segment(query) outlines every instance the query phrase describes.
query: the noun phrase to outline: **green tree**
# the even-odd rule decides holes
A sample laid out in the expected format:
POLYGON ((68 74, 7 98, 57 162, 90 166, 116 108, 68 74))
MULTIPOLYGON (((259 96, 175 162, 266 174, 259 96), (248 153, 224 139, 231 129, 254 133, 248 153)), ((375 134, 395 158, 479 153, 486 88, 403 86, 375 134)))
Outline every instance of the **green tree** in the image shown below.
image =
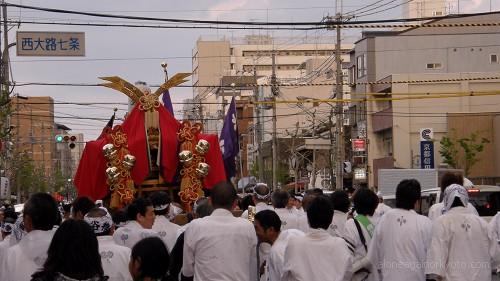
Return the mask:
POLYGON ((13 185, 13 190, 17 190, 18 185, 20 189, 24 198, 27 198, 31 193, 40 192, 46 192, 49 190, 49 186, 46 180, 44 170, 43 168, 36 165, 29 153, 23 152, 15 152, 12 161, 12 167, 14 172, 12 181, 13 185))
POLYGON ((445 136, 441 139, 440 144, 441 146, 439 152, 443 159, 443 162, 449 165, 450 167, 464 170, 466 176, 468 176, 473 166, 479 161, 478 154, 484 150, 485 144, 490 142, 487 138, 481 137, 479 132, 473 132, 468 137, 458 138, 456 136, 456 131, 452 129, 450 136, 445 136))

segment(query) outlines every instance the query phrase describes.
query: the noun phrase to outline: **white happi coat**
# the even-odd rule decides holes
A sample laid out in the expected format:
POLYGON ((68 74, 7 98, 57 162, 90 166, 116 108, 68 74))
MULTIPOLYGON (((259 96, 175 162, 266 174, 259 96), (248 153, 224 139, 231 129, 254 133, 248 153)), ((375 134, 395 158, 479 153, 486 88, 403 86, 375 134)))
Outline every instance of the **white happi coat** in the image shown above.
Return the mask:
POLYGON ((132 281, 132 278, 129 272, 129 264, 131 251, 128 247, 122 246, 116 244, 111 236, 98 236, 99 251, 101 258, 102 265, 105 275, 109 277, 108 281, 132 281))
POLYGON ((209 216, 191 221, 188 228, 184 231, 184 249, 182 273, 186 277, 194 276, 194 281, 252 281, 257 279, 257 271, 256 254, 257 238, 253 224, 244 219, 234 217, 232 213, 228 210, 219 208, 213 211, 213 213, 209 216))
POLYGON ((386 281, 399 281, 404 280, 421 281, 425 281, 425 274, 424 267, 426 259, 427 250, 430 244, 432 228, 432 223, 427 217, 417 214, 414 210, 392 209, 381 218, 377 225, 368 250, 368 257, 374 268, 381 270, 381 274, 380 279, 386 281))
POLYGON ((392 208, 388 206, 382 202, 383 203, 379 203, 374 213, 373 217, 373 221, 377 224, 381 217, 390 210, 392 209, 392 208))
POLYGON ((177 238, 177 232, 180 228, 180 226, 176 224, 169 221, 165 216, 161 215, 162 216, 156 216, 155 219, 152 229, 156 231, 167 247, 169 252, 170 253, 176 242, 177 238))
POLYGON ((461 281, 486 281, 491 280, 491 265, 492 259, 497 253, 497 243, 491 235, 487 222, 478 216, 472 214, 464 207, 455 207, 450 209, 447 213, 437 218, 434 222, 433 226, 431 243, 427 255, 427 261, 426 274, 433 274, 441 276, 446 280, 461 281))
MULTIPOLYGON (((437 218, 443 214, 444 203, 442 201, 431 206, 428 213, 428 217, 433 221, 437 218)), ((474 206, 470 203, 468 203, 467 206, 467 210, 472 214, 479 216, 478 212, 477 211, 474 206)))
MULTIPOLYGON (((364 246, 362 242, 355 224, 354 219, 348 219, 345 225, 344 238, 354 249, 353 260, 357 261, 363 258, 367 255, 367 251, 364 246)), ((362 231, 363 235, 365 239, 366 247, 369 247, 371 239, 371 237, 365 228, 360 222, 360 227, 362 231)), ((379 280, 378 276, 378 272, 371 270, 371 272, 367 277, 366 281, 377 281, 379 280)), ((375 227, 376 225, 372 216, 366 216, 375 227)))
MULTIPOLYGON (((8 250, 11 245, 10 240, 10 235, 7 235, 4 240, 0 242, 0 270, 2 270, 3 259, 5 258, 7 250, 8 250)), ((1 277, 1 273, 0 271, 0 275, 1 277)), ((2 280, 1 278, 0 280, 2 280)))
POLYGON ((348 248, 347 244, 343 239, 331 236, 326 230, 320 229, 314 229, 303 237, 293 237, 289 240, 285 250, 283 274, 281 281, 307 281, 318 280, 341 281, 347 281, 351 280, 352 274, 352 265, 353 261, 351 252, 348 248))
POLYGON ((34 230, 25 235, 19 243, 11 247, 6 251, 0 271, 0 280, 30 281, 32 274, 42 269, 44 263, 47 258, 47 251, 51 242, 54 232, 53 230, 46 231, 34 230))
POLYGON ((146 229, 141 226, 138 222, 134 221, 128 221, 125 226, 118 228, 113 235, 113 239, 116 244, 130 248, 131 248, 138 242, 144 238, 154 236, 158 237, 159 236, 154 230, 150 229, 146 229))
POLYGON ((266 273, 268 281, 280 281, 283 274, 284 260, 285 250, 288 243, 291 237, 302 237, 306 235, 302 232, 294 229, 290 229, 281 232, 276 240, 271 247, 269 255, 266 261, 266 273))
MULTIPOLYGON (((263 202, 258 202, 255 207, 256 209, 256 213, 257 213, 264 210, 274 210, 274 208, 272 206, 267 204, 263 202)), ((248 219, 248 210, 246 210, 242 213, 241 218, 248 219)))
POLYGON ((335 209, 331 225, 329 226, 328 231, 332 236, 337 237, 343 238, 345 235, 345 227, 347 220, 348 216, 347 213, 342 212, 335 209))
POLYGON ((274 210, 278 215, 280 217, 281 223, 282 221, 281 231, 288 229, 300 229, 298 212, 293 211, 286 208, 275 208, 274 210))

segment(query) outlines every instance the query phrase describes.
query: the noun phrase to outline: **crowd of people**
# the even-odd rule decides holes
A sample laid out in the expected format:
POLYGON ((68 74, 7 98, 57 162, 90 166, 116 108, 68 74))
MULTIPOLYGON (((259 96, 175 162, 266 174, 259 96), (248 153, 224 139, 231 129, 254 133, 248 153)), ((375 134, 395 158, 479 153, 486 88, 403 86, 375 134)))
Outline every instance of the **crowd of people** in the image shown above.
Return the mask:
POLYGON ((182 225, 174 223, 181 208, 172 202, 168 194, 160 191, 145 198, 137 198, 122 210, 114 210, 112 215, 100 201, 96 202, 87 197, 79 197, 70 204, 61 206, 47 193, 33 193, 25 203, 21 214, 10 207, 2 207, 0 214, 0 280, 35 281, 109 280, 218 281, 225 280, 248 281, 313 280, 366 281, 491 280, 492 271, 500 266, 500 215, 495 216, 489 224, 480 217, 468 200, 468 194, 461 175, 449 173, 442 177, 442 200, 431 207, 429 217, 418 214, 421 195, 420 183, 413 179, 403 180, 397 185, 395 209, 384 204, 382 196, 367 188, 359 188, 351 195, 343 191, 336 191, 328 195, 319 189, 308 190, 300 195, 281 190, 272 191, 266 184, 256 184, 250 197, 239 197, 234 187, 228 182, 221 182, 213 187, 208 198, 200 198, 192 207, 193 213, 183 214, 188 222, 182 225))

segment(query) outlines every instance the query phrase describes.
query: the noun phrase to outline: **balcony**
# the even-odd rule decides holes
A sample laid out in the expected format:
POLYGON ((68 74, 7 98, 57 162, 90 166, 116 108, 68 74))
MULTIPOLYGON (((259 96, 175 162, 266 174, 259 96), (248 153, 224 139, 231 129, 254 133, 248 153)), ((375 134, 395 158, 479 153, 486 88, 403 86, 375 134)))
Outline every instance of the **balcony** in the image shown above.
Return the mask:
POLYGON ((393 124, 392 107, 388 108, 383 110, 372 114, 372 124, 373 132, 377 133, 387 129, 393 128, 393 124))

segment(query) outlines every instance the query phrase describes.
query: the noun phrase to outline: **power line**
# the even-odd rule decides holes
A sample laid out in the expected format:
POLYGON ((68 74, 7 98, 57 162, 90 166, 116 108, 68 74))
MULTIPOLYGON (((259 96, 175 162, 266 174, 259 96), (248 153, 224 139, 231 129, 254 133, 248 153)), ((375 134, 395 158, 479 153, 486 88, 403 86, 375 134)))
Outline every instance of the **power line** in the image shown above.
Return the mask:
POLYGON ((386 0, 379 0, 374 2, 370 4, 369 4, 357 9, 347 12, 346 14, 353 14, 358 11, 363 10, 367 8, 377 4, 386 0))
POLYGON ((380 13, 390 10, 391 10, 398 7, 409 3, 413 1, 414 0, 409 0, 407 1, 402 3, 386 8, 382 10, 376 11, 369 13, 362 13, 361 15, 357 15, 356 18, 363 17, 380 13))

